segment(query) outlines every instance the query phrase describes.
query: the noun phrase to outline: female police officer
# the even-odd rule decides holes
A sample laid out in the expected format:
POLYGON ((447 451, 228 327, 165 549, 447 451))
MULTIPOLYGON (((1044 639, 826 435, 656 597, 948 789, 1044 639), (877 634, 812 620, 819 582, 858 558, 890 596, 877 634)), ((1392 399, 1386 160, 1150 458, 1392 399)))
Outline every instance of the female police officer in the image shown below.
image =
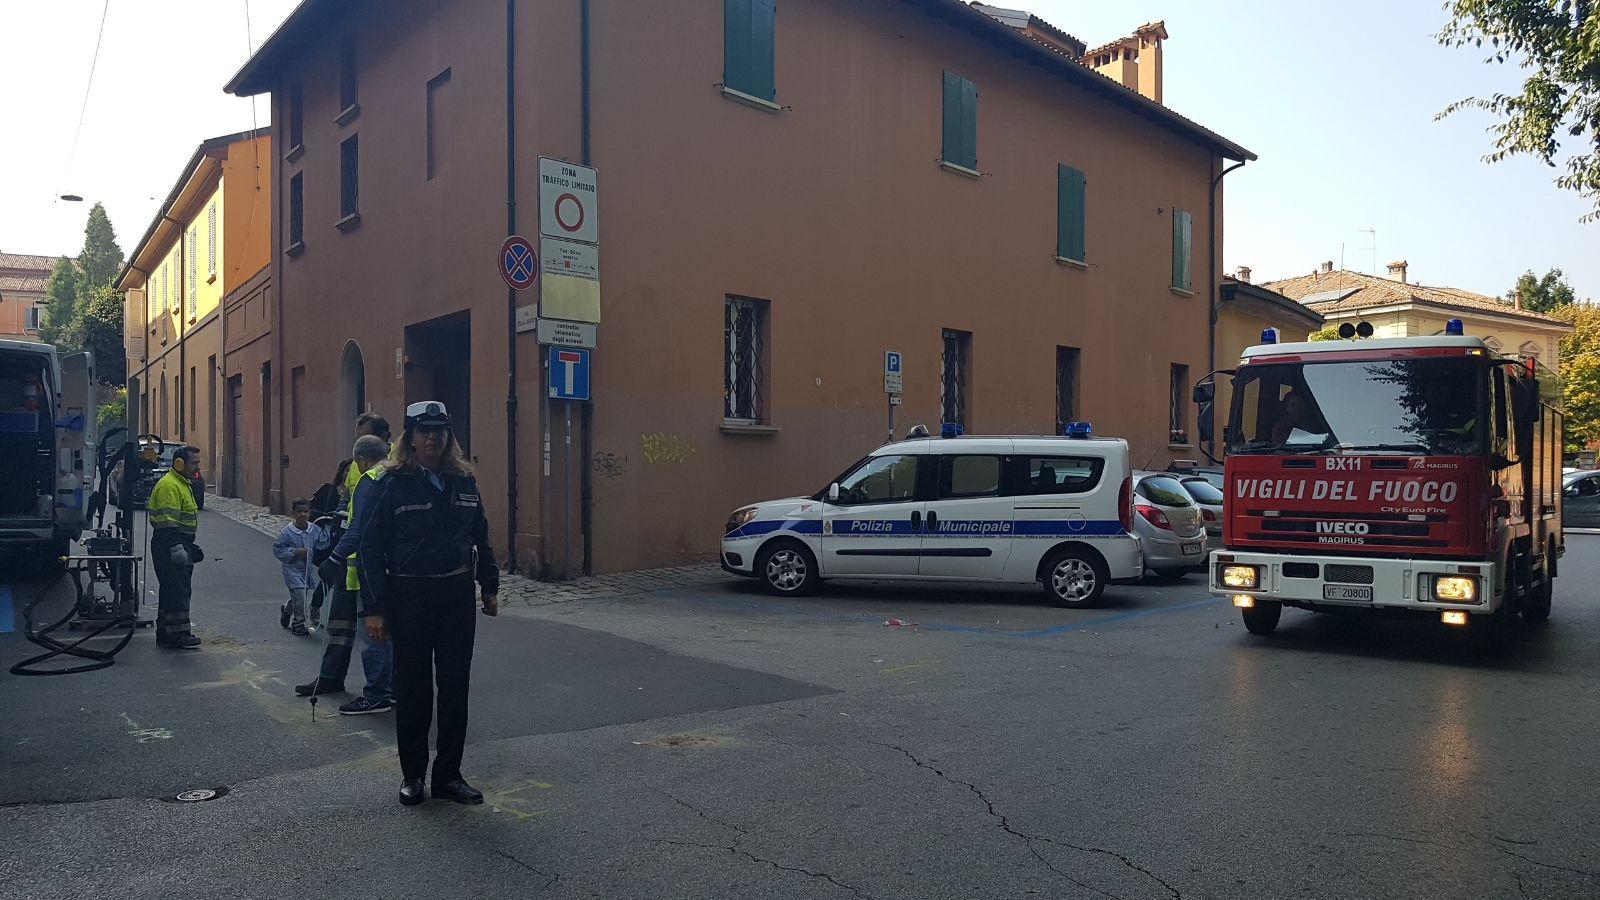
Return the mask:
POLYGON ((397 744, 404 781, 399 793, 402 804, 413 805, 424 800, 424 777, 428 764, 428 738, 434 703, 434 670, 437 666, 438 736, 432 773, 433 797, 471 804, 482 803, 482 795, 463 780, 460 769, 467 725, 470 670, 475 631, 473 579, 475 570, 484 615, 497 615, 498 570, 487 536, 487 521, 470 465, 463 460, 443 403, 424 401, 407 407, 403 433, 366 512, 357 556, 368 632, 376 642, 392 636, 394 646, 397 744))

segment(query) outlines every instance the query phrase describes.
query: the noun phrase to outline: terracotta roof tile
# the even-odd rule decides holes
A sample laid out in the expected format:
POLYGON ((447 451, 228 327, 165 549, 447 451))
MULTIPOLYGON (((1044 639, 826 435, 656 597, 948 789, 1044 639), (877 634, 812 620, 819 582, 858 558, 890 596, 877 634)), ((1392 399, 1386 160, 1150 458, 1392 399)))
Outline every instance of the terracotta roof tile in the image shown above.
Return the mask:
POLYGON ((11 269, 26 271, 40 271, 49 272, 54 266, 59 257, 22 254, 0 253, 0 270, 11 269))
POLYGON ((34 275, 22 275, 0 274, 0 293, 17 291, 44 293, 46 278, 34 275))
POLYGON ((1296 300, 1329 292, 1354 290, 1339 300, 1311 302, 1307 305, 1326 315, 1396 304, 1416 302, 1496 314, 1570 328, 1568 324, 1546 314, 1516 308, 1510 304, 1495 298, 1455 288, 1411 284, 1348 270, 1335 270, 1263 283, 1262 286, 1296 300))

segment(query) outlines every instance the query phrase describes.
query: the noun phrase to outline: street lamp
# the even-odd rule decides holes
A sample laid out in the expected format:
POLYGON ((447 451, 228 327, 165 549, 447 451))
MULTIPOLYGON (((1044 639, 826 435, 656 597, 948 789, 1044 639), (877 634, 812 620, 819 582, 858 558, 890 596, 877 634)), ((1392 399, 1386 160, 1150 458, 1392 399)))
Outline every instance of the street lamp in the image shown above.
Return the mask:
POLYGON ((60 200, 71 202, 82 202, 83 198, 79 195, 73 194, 61 194, 59 197, 60 200))

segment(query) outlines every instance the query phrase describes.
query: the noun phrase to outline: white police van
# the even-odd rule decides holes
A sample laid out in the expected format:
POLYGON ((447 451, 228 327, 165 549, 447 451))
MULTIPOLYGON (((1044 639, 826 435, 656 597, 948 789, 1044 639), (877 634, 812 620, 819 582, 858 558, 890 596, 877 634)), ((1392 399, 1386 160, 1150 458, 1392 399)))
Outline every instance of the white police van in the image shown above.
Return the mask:
POLYGON ((1064 607, 1095 606, 1109 581, 1138 579, 1144 569, 1140 544, 1132 532, 1131 475, 1128 446, 1124 440, 1090 438, 1087 423, 1075 423, 1070 437, 952 437, 908 439, 883 446, 857 463, 814 496, 763 502, 733 512, 721 543, 721 567, 732 573, 760 579, 772 593, 804 595, 828 578, 1042 583, 1052 602, 1064 607))

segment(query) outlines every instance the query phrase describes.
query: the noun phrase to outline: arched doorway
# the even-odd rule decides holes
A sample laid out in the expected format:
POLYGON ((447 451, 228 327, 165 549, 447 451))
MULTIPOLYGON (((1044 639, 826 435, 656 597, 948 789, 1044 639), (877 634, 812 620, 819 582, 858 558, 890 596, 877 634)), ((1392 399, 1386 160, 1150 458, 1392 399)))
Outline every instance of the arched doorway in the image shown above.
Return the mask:
POLYGON ((340 367, 336 432, 339 437, 339 454, 347 454, 355 439, 354 424, 356 417, 367 410, 364 361, 360 346, 354 341, 349 341, 343 350, 340 367))

